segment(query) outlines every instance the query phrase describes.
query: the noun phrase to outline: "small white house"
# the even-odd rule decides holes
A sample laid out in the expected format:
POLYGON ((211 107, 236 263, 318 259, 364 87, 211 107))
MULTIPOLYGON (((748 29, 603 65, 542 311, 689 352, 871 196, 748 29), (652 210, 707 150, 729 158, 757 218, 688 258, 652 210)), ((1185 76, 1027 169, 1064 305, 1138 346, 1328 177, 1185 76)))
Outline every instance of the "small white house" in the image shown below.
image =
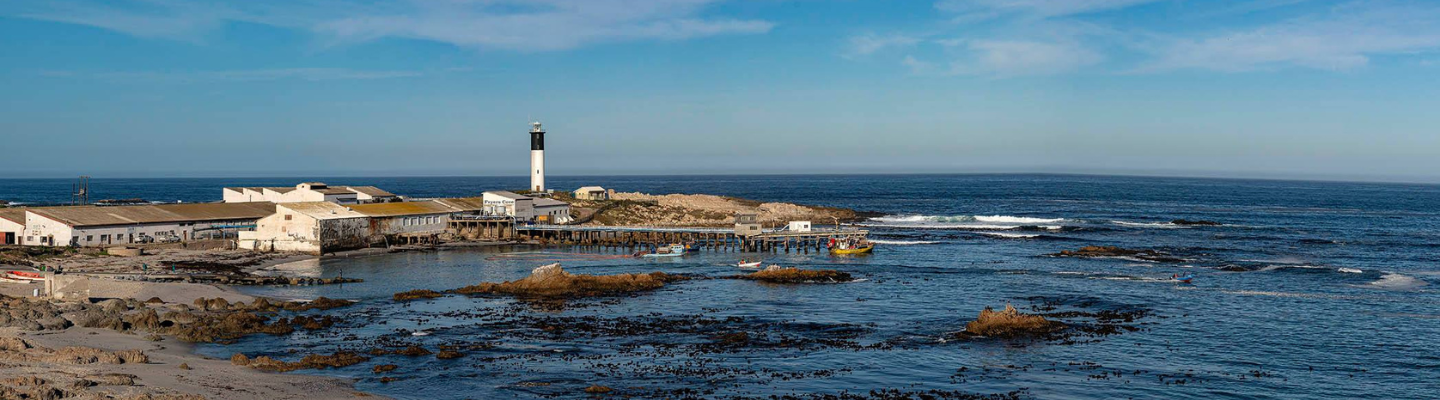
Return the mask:
POLYGON ((787 228, 788 231, 797 232, 811 232, 812 228, 812 225, 810 221, 792 221, 788 223, 787 228))
POLYGON ((604 201, 610 199, 609 192, 605 189, 598 186, 586 186, 578 189, 573 192, 573 197, 580 200, 604 201))

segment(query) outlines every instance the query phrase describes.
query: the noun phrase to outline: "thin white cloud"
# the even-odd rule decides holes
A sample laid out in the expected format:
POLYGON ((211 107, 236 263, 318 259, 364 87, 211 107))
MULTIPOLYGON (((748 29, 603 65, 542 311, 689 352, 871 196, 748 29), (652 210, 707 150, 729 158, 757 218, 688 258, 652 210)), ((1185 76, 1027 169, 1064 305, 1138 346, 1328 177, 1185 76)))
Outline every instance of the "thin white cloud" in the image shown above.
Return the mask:
POLYGON ((1351 70, 1368 66, 1374 56, 1413 54, 1440 51, 1440 7, 1391 7, 1357 3, 1335 9, 1325 15, 1303 18, 1242 30, 1223 31, 1196 38, 1174 38, 1162 39, 1148 46, 1155 59, 1137 70, 1151 72, 1181 69, 1199 69, 1232 72, 1288 67, 1297 67, 1341 71, 1351 70))
POLYGON ((921 75, 978 75, 1002 78, 1021 76, 1050 75, 1071 72, 1102 62, 1105 58, 1098 53, 1074 43, 1021 40, 964 40, 951 39, 939 41, 942 45, 955 48, 959 55, 949 61, 946 68, 938 68, 936 63, 923 61, 909 55, 901 62, 910 68, 913 73, 921 75))
POLYGON ((93 26, 137 36, 194 40, 231 22, 245 22, 308 30, 340 42, 360 42, 392 37, 433 41, 465 47, 539 51, 568 49, 595 43, 641 40, 678 40, 732 34, 766 33, 775 25, 769 21, 706 16, 706 9, 720 0, 386 0, 362 3, 333 0, 195 0, 191 1, 169 0, 54 0, 22 3, 3 13, 21 17, 93 26))
POLYGON ((940 10, 957 14, 956 21, 969 22, 993 18, 1005 15, 1018 15, 1043 18, 1085 14, 1120 9, 1148 3, 1156 2, 1161 0, 942 0, 935 3, 935 7, 940 10))
POLYGON ((214 71, 116 71, 94 72, 62 71, 42 71, 41 75, 54 78, 79 78, 131 83, 140 82, 150 83, 247 82, 288 80, 315 81, 344 80, 366 80, 423 77, 424 72, 412 71, 357 70, 337 68, 287 68, 281 69, 228 70, 214 71))
POLYGON ((867 34, 850 37, 849 48, 843 56, 847 58, 857 58, 871 55, 875 53, 889 48, 910 47, 920 42, 919 38, 904 35, 894 34, 887 35, 867 34))

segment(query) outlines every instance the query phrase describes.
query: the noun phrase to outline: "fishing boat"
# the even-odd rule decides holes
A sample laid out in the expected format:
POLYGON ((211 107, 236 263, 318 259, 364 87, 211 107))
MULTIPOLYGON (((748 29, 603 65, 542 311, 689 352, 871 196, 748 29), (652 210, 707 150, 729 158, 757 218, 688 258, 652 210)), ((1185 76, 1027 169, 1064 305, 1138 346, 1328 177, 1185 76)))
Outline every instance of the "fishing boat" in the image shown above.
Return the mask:
POLYGON ((36 272, 12 270, 6 272, 5 278, 29 281, 42 281, 45 279, 43 274, 36 272))
POLYGON ((831 248, 831 254, 842 255, 867 254, 873 250, 873 244, 866 244, 862 247, 854 248, 831 248))
POLYGON ((1191 283, 1194 278, 1194 275, 1188 273, 1182 276, 1174 276, 1173 278, 1176 282, 1183 283, 1191 283))
POLYGON ((873 250, 874 244, 862 239, 850 239, 837 241, 832 239, 830 246, 830 253, 837 255, 844 255, 867 254, 873 250))
POLYGON ((648 257, 652 258, 661 257, 679 257, 685 255, 687 251, 684 245, 673 244, 668 246, 662 247, 653 252, 642 254, 641 257, 648 257))
POLYGON ((747 262, 743 260, 737 263, 737 267, 742 268, 758 268, 762 263, 762 261, 747 262))

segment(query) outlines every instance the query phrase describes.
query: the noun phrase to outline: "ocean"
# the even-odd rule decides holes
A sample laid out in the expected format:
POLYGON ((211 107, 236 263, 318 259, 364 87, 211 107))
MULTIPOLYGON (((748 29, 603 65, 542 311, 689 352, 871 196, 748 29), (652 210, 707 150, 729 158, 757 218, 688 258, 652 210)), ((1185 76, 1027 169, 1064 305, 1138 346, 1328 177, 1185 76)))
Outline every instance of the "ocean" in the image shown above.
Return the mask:
MULTIPOLYGON (((676 176, 552 177, 549 182, 562 189, 596 184, 621 191, 719 194, 754 199, 852 208, 884 215, 865 222, 879 246, 870 256, 782 253, 764 255, 767 264, 843 270, 860 279, 853 283, 785 286, 711 278, 738 274, 735 261, 763 255, 707 252, 669 260, 625 259, 619 251, 574 247, 509 246, 328 259, 283 266, 294 273, 364 278, 365 283, 314 287, 244 287, 247 293, 285 298, 344 297, 361 303, 324 313, 343 320, 333 329, 280 336, 255 335, 229 345, 201 345, 196 351, 222 358, 238 352, 296 360, 301 354, 413 344, 458 349, 466 355, 457 359, 380 355, 361 365, 306 373, 356 378, 360 390, 403 399, 520 398, 583 398, 592 384, 613 388, 611 395, 641 398, 861 398, 928 394, 940 398, 983 396, 1053 399, 1167 398, 1322 399, 1363 398, 1436 398, 1440 381, 1440 185, 1045 175, 778 175, 774 176, 676 176), (532 268, 556 260, 572 273, 671 272, 699 277, 641 295, 541 304, 499 298, 454 296, 408 303, 392 302, 392 293, 414 289, 441 290, 524 277, 532 268), (1029 312, 1122 312, 1137 316, 1115 332, 1058 340, 963 340, 953 336, 983 309, 1008 304, 1029 312), (1158 262, 1137 258, 1063 258, 1044 255, 1094 245, 1159 250, 1178 260, 1158 262), (1177 219, 1215 221, 1219 226, 1176 225, 1177 219), (396 371, 376 375, 371 367, 395 363, 396 371), (1194 274, 1193 284, 1178 284, 1173 275, 1194 274), (736 344, 724 340, 742 331, 749 339, 736 344)), ((298 179, 95 179, 91 199, 140 197, 149 201, 218 201, 221 186, 286 186, 298 179)), ((524 187, 526 178, 307 178, 333 184, 372 185, 413 197, 472 196, 486 190, 524 187)), ((69 180, 0 180, 0 199, 31 203, 64 202, 70 194, 69 180)))

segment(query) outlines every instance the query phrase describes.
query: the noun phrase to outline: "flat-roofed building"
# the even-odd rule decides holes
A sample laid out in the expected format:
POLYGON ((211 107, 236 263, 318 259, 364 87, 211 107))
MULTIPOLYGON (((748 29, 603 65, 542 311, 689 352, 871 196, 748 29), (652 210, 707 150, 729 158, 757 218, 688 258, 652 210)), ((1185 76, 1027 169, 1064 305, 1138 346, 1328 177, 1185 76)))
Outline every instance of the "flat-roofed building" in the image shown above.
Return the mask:
POLYGON ((251 229, 257 220, 274 213, 275 205, 271 203, 258 202, 254 203, 225 204, 221 203, 148 205, 103 207, 89 206, 26 208, 25 222, 20 244, 47 246, 103 246, 120 244, 187 241, 216 235, 223 236, 224 232, 251 229))

